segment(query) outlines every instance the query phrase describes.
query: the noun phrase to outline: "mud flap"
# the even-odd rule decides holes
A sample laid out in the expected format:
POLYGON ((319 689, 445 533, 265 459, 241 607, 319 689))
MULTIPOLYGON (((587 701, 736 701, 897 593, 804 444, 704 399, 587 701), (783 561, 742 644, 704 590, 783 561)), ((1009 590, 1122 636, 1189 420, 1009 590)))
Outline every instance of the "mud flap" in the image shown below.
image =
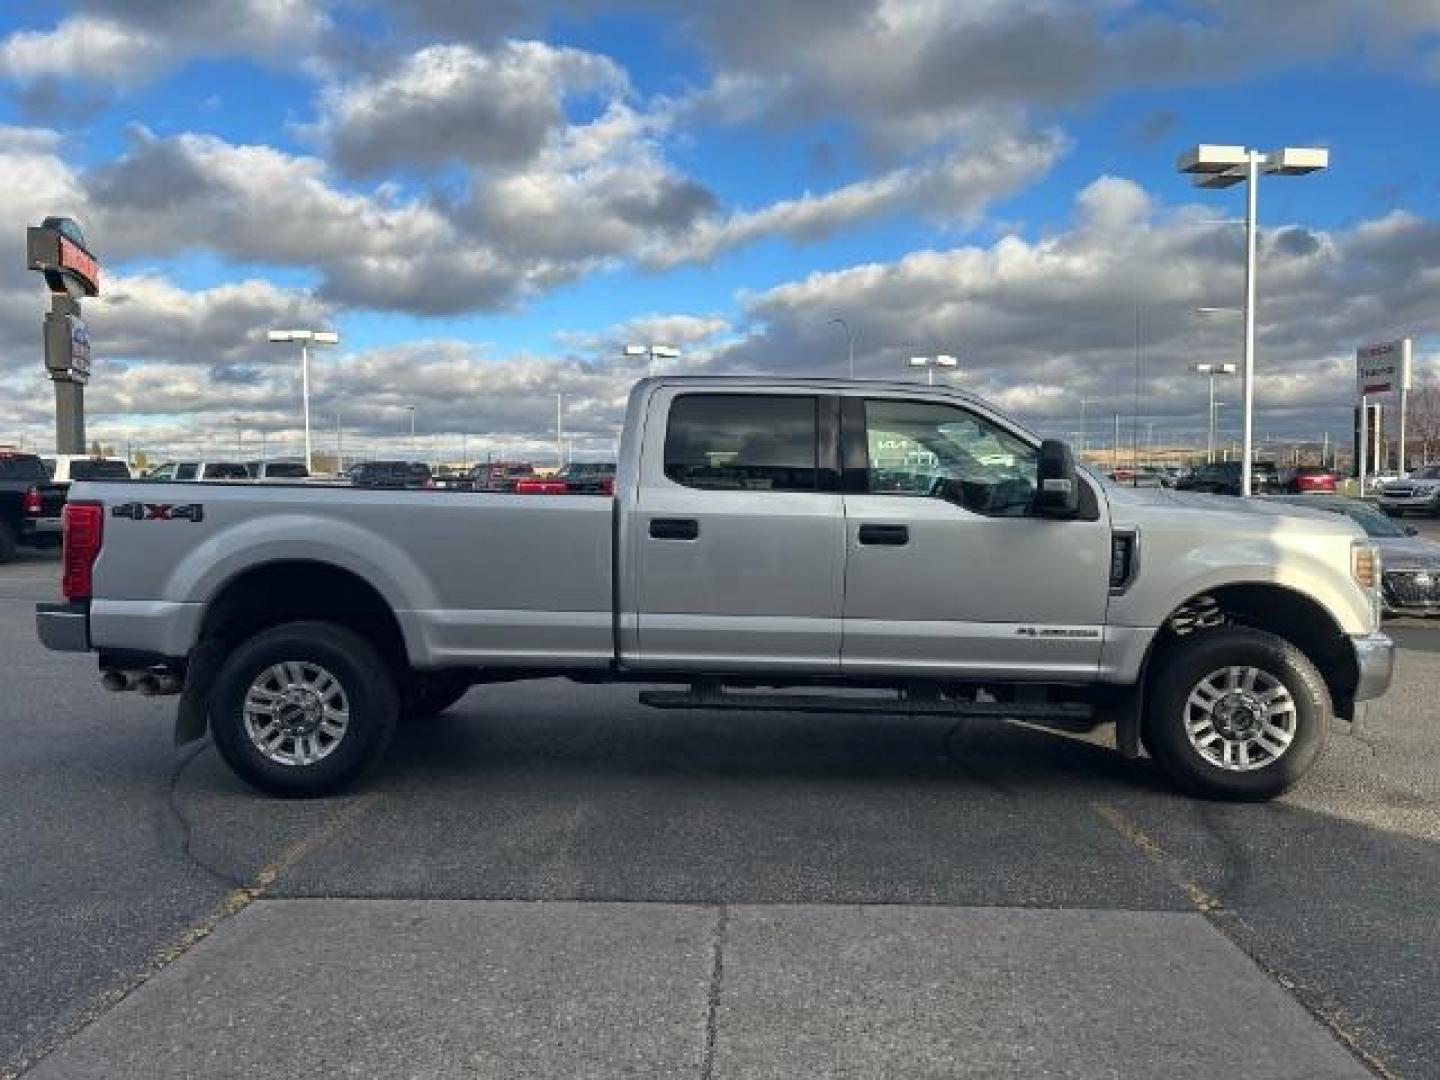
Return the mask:
POLYGON ((1115 743, 1117 751, 1128 759, 1138 759, 1141 755, 1141 739, 1140 735, 1144 703, 1143 680, 1116 697, 1113 707, 1115 723, 1115 743))
POLYGON ((225 644, 217 639, 207 639, 196 646, 189 658, 184 686, 177 709, 175 728, 175 746, 182 746, 203 737, 208 729, 211 693, 214 681, 225 655, 225 644))

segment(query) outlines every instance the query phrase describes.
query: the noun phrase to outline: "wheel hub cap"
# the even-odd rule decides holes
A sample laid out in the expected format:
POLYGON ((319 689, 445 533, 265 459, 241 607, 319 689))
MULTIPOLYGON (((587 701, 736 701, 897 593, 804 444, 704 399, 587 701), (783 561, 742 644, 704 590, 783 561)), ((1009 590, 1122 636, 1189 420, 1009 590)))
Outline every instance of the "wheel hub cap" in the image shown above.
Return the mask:
POLYGON ((1237 665, 1215 670, 1196 683, 1184 706, 1184 724, 1192 747, 1210 764, 1231 771, 1250 771, 1274 764, 1289 750, 1297 731, 1298 716, 1292 695, 1281 679, 1260 668, 1237 665))
POLYGON ((288 661, 270 666, 257 674, 247 692, 243 708, 244 728, 253 746, 268 759, 284 765, 306 766, 324 759, 338 747, 348 732, 350 717, 348 697, 338 679, 323 667, 310 661, 288 661))

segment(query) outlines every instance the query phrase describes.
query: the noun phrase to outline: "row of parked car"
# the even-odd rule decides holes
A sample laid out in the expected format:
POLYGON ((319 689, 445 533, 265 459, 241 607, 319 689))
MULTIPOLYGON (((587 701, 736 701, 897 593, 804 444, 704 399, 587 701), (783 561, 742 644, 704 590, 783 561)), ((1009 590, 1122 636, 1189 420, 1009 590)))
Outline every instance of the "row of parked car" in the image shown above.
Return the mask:
POLYGON ((165 481, 308 481, 345 482, 357 487, 389 489, 437 489, 462 491, 561 494, 612 494, 616 466, 611 462, 572 462, 553 474, 539 474, 530 463, 488 462, 464 470, 444 465, 433 470, 426 463, 402 460, 375 460, 356 463, 337 476, 311 476, 303 462, 273 460, 244 462, 222 461, 180 461, 164 463, 145 474, 146 479, 165 481))
MULTIPOLYGON (((1239 495, 1241 488, 1241 466, 1239 462, 1217 462, 1201 465, 1185 471, 1172 466, 1121 467, 1107 473, 1107 479, 1122 486, 1170 488, 1216 494, 1239 495)), ((1325 466, 1301 465, 1281 470, 1272 462, 1256 461, 1252 467, 1252 491, 1258 494, 1275 493, 1299 494, 1335 492, 1339 475, 1325 466)))

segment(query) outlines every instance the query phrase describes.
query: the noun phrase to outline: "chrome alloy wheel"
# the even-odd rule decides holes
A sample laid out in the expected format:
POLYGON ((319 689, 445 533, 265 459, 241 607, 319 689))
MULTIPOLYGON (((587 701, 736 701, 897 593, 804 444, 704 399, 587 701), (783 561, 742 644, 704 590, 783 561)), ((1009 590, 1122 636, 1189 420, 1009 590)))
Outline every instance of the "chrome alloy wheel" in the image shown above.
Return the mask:
POLYGON ((350 721, 349 701, 339 681, 326 669, 310 661, 287 661, 267 667, 254 678, 246 694, 243 707, 244 728, 254 747, 269 760, 285 765, 306 766, 324 759, 338 747, 346 735, 350 721))
POLYGON ((1293 696, 1280 680, 1262 669, 1246 666, 1229 666, 1209 673, 1192 688, 1184 707, 1185 729, 1193 748, 1210 764, 1229 771, 1246 772, 1270 766, 1286 753, 1297 734, 1298 716, 1293 696))

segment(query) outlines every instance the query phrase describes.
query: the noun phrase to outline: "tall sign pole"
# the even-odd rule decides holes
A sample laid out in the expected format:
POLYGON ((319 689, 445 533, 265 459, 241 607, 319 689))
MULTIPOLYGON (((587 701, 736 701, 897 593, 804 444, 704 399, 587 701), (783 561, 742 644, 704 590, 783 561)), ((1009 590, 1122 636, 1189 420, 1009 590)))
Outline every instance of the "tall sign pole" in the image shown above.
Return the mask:
POLYGON ((99 295, 100 263, 88 249, 79 226, 72 218, 46 217, 40 226, 27 228, 27 267, 42 274, 51 295, 51 306, 43 321, 43 344, 45 368, 55 387, 57 454, 86 454, 84 390, 91 373, 90 341, 79 300, 99 295))

